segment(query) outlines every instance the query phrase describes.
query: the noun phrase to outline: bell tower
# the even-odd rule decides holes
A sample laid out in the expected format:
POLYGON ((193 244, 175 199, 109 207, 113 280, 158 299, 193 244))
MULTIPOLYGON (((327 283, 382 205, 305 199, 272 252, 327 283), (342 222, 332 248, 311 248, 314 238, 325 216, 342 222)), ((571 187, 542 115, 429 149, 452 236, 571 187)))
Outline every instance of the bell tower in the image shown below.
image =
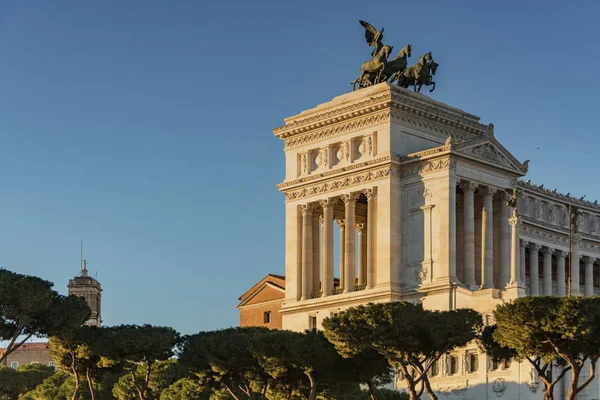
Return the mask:
POLYGON ((77 296, 85 300, 91 310, 90 318, 86 321, 86 325, 93 326, 101 326, 102 321, 101 316, 101 293, 102 291, 100 283, 94 278, 88 276, 87 264, 85 260, 83 260, 83 267, 79 275, 74 278, 69 280, 68 289, 68 294, 71 295, 77 296))

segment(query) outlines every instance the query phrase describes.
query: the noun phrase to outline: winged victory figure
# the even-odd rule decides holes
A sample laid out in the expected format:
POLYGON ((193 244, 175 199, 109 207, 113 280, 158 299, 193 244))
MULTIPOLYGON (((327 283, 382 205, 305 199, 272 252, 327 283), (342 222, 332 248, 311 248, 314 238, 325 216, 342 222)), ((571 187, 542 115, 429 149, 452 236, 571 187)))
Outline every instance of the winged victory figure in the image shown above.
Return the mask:
POLYGON ((382 42, 384 28, 382 27, 381 31, 379 31, 369 23, 361 20, 358 21, 365 29, 365 38, 368 45, 375 47, 371 55, 374 57, 381 49, 383 45, 382 42))

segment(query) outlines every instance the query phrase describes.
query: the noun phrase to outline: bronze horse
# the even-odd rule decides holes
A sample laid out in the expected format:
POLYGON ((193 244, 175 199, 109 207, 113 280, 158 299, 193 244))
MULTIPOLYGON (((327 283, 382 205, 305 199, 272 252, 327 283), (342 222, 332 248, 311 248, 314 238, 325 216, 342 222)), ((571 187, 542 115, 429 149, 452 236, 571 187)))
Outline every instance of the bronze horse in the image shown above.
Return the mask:
POLYGON ((433 78, 439 65, 433 61, 431 51, 421 56, 418 61, 414 66, 405 69, 403 73, 399 75, 397 85, 406 88, 412 85, 415 92, 420 92, 423 85, 428 86, 434 86, 430 91, 432 93, 435 89, 435 84, 433 78))

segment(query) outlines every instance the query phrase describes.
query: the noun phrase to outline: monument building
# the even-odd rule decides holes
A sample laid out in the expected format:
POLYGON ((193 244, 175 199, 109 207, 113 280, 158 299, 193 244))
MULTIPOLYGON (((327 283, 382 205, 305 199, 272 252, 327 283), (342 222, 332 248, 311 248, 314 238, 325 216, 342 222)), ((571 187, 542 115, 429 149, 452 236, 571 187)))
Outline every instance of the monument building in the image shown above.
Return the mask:
MULTIPOLYGON (((484 125, 476 116, 388 82, 374 83, 286 119, 284 125, 272 131, 283 143, 285 154, 285 178, 278 188, 285 196, 285 295, 280 310, 283 328, 297 331, 321 327, 322 320, 346 308, 371 302, 407 301, 421 302, 426 309, 447 310, 469 307, 481 312, 485 323, 493 323, 492 311, 498 304, 528 295, 588 295, 599 294, 600 206, 523 180, 529 164, 518 160, 498 141, 492 124, 484 125)), ((436 392, 465 399, 481 399, 487 396, 528 399, 542 398, 541 383, 528 363, 495 364, 473 343, 465 348, 445 355, 431 372, 432 387, 436 392)), ((600 390, 597 378, 578 398, 600 398, 600 390)), ((564 387, 556 388, 559 397, 564 387)))

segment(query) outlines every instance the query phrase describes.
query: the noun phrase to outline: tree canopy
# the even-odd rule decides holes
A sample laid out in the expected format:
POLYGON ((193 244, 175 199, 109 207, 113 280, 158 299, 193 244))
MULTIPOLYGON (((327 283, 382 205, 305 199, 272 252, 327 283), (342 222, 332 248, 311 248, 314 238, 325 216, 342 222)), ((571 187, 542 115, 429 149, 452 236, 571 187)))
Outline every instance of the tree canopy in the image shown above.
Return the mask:
POLYGON ((418 399, 423 390, 433 399, 438 399, 429 383, 427 373, 433 364, 446 352, 465 345, 476 338, 482 324, 481 316, 473 310, 467 309, 448 311, 434 311, 424 310, 422 305, 404 302, 370 304, 349 309, 325 320, 323 324, 326 336, 343 356, 352 357, 368 349, 374 350, 386 358, 390 364, 398 365, 406 383, 411 399, 418 399), (421 391, 416 387, 421 384, 421 391))
POLYGON ((82 325, 88 318, 91 312, 85 301, 74 296, 62 296, 52 289, 52 283, 37 277, 24 275, 12 272, 5 269, 0 269, 0 340, 9 342, 6 349, 0 353, 0 363, 13 352, 33 336, 51 336, 68 332, 82 325))
MULTIPOLYGON (((563 361, 571 371, 571 379, 566 400, 571 400, 591 382, 595 375, 596 362, 600 356, 600 297, 572 297, 534 296, 523 298, 498 306, 494 312, 497 328, 493 333, 493 338, 499 345, 513 350, 518 360, 527 359, 538 371, 542 380, 545 372, 540 370, 540 363, 535 361, 537 357, 543 360, 546 365, 557 358, 563 361), (589 377, 579 384, 579 376, 587 361, 590 369, 589 377)), ((547 398, 551 399, 551 393, 547 393, 547 398)))

